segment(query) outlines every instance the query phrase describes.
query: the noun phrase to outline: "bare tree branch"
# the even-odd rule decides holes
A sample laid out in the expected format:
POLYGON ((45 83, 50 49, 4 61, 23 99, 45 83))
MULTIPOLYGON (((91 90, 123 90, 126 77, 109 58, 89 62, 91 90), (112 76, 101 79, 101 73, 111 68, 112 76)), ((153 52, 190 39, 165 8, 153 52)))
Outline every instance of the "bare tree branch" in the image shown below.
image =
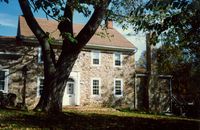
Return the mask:
POLYGON ((76 38, 76 40, 77 40, 79 44, 78 45, 78 51, 80 51, 82 47, 84 47, 90 39, 94 34, 98 28, 101 23, 103 18, 105 15, 109 4, 111 0, 102 0, 102 4, 101 4, 98 6, 96 6, 94 11, 90 19, 86 25, 84 27, 79 33, 76 38), (87 35, 84 34, 88 33, 87 34, 87 35))

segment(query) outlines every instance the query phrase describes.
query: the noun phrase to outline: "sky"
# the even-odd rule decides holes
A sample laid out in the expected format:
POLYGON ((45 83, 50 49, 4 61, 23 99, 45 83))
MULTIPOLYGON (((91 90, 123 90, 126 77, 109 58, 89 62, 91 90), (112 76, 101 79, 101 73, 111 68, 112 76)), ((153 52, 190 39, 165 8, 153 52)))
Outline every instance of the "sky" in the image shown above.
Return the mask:
MULTIPOLYGON (((19 5, 18 0, 10 0, 9 3, 10 4, 3 3, 5 2, 0 2, 0 36, 16 36, 17 32, 18 18, 18 16, 22 15, 22 13, 19 5)), ((132 32, 132 28, 130 28, 127 30, 123 30, 120 26, 115 23, 114 24, 114 28, 117 30, 125 37, 137 47, 137 51, 135 55, 136 60, 138 60, 140 56, 141 52, 143 52, 145 49, 145 35, 141 33, 129 36, 127 34, 131 32, 132 32)), ((85 24, 87 22, 88 18, 84 17, 84 16, 77 13, 74 14, 74 19, 73 19, 75 23, 85 24)), ((35 17, 46 18, 46 17, 44 13, 40 11, 41 12, 35 12, 34 15, 35 17)))

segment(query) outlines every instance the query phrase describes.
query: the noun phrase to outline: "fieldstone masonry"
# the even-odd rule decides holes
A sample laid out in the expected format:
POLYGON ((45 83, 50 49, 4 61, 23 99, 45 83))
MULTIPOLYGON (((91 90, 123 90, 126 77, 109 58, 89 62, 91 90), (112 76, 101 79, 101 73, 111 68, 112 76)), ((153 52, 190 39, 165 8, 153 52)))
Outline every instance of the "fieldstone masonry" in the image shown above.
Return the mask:
MULTIPOLYGON (((115 107, 132 107, 134 98, 133 84, 133 80, 131 78, 134 73, 134 54, 125 52, 122 53, 123 61, 122 67, 114 67, 113 53, 118 51, 100 50, 101 54, 101 64, 98 66, 93 66, 91 62, 91 53, 92 49, 85 48, 80 54, 76 62, 72 71, 76 71, 80 73, 80 106, 92 106, 115 107), (113 92, 114 88, 114 78, 119 78, 123 80, 123 96, 119 97, 115 97, 113 92), (92 96, 91 91, 91 82, 92 78, 99 78, 101 81, 100 96, 92 96)), ((33 108, 37 103, 39 99, 37 96, 37 78, 43 76, 43 65, 40 63, 38 63, 38 46, 29 46, 19 45, 14 52, 20 52, 21 56, 14 60, 11 58, 5 59, 1 59, 2 69, 9 67, 9 77, 8 92, 13 93, 17 95, 17 101, 18 103, 22 102, 23 82, 22 72, 21 70, 24 65, 27 65, 28 69, 27 81, 26 98, 26 103, 29 108, 33 108)), ((59 53, 59 49, 55 50, 59 53)))

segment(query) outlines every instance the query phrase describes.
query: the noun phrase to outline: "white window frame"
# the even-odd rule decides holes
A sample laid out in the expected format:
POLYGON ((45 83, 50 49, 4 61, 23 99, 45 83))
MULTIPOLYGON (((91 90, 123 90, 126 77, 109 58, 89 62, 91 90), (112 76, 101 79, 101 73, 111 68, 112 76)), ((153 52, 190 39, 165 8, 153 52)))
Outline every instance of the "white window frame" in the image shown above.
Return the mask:
POLYGON ((4 93, 8 93, 8 88, 9 74, 9 69, 4 69, 0 70, 0 71, 4 71, 5 73, 4 86, 4 90, 0 90, 1 91, 4 93))
POLYGON ((92 78, 91 81, 91 95, 94 96, 101 96, 101 79, 99 78, 92 78), (98 80, 99 82, 99 94, 93 94, 93 82, 94 80, 98 80))
POLYGON ((115 78, 114 81, 114 96, 119 97, 123 96, 123 79, 117 78, 115 78), (121 83, 121 94, 120 95, 116 95, 115 90, 116 92, 116 81, 120 81, 121 83))
POLYGON ((42 48, 40 47, 38 47, 38 63, 42 64, 44 61, 42 59, 41 61, 42 57, 42 48))
POLYGON ((113 66, 116 67, 122 67, 122 63, 123 59, 122 54, 121 52, 114 52, 113 55, 113 66), (118 53, 120 56, 120 65, 116 65, 115 62, 115 58, 118 53))
POLYGON ((43 79, 44 81, 44 77, 40 77, 42 76, 38 77, 37 78, 37 97, 38 97, 42 96, 40 94, 40 79, 43 79))
POLYGON ((91 53, 91 62, 92 66, 100 66, 101 64, 101 51, 97 50, 92 50, 91 53), (99 64, 94 64, 93 61, 94 57, 94 53, 98 53, 99 55, 99 64))

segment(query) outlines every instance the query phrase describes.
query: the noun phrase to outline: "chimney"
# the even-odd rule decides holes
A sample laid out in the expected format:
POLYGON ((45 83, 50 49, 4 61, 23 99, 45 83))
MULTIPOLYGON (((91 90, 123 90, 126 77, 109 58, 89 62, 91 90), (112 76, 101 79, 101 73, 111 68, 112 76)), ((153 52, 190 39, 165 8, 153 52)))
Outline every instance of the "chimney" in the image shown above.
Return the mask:
POLYGON ((105 22, 107 30, 108 29, 113 29, 113 21, 111 20, 106 20, 105 22))

